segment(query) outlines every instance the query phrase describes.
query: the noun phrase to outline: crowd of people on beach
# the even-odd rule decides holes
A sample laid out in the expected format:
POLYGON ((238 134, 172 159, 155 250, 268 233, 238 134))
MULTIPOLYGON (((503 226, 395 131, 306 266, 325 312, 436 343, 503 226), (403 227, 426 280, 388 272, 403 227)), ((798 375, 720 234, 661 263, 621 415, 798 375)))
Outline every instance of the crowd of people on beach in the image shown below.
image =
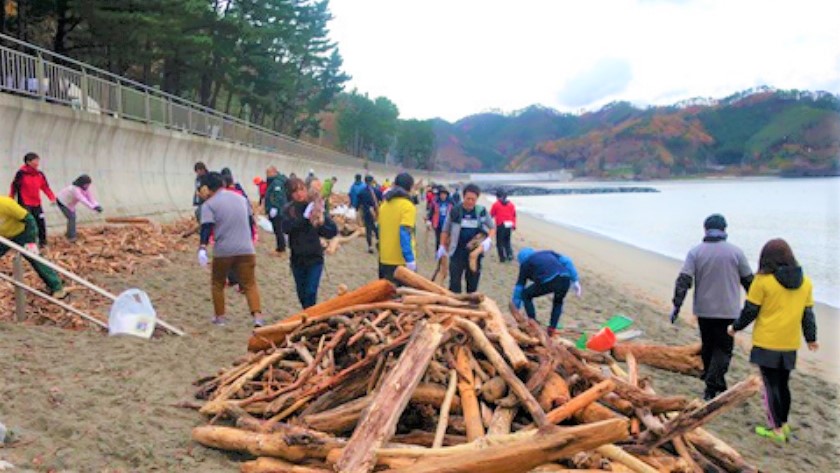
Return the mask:
MULTIPOLYGON (((768 425, 755 428, 756 434, 783 443, 793 435, 788 419, 792 402, 789 381, 803 337, 809 350, 818 350, 812 281, 805 275, 788 243, 781 239, 768 240, 761 251, 757 273, 753 273, 742 250, 727 241, 727 221, 722 214, 712 214, 703 221, 703 241, 689 251, 675 284, 670 321, 675 324, 689 290, 694 289, 693 313, 697 317, 701 341, 705 401, 713 399, 728 389, 725 377, 731 363, 735 334, 754 323, 750 361, 759 368, 764 382, 768 425), (747 296, 743 305, 741 288, 747 296)), ((325 261, 323 241, 338 236, 338 229, 330 214, 330 197, 336 190, 337 177, 320 180, 312 169, 302 178, 268 166, 265 176, 253 179, 258 192, 257 207, 253 207, 246 192, 227 167, 215 172, 199 161, 194 166, 195 177, 193 203, 200 234, 197 263, 210 269, 214 325, 228 324, 224 289, 235 285, 245 297, 255 328, 266 324, 256 277, 256 246, 259 236, 257 218, 265 218, 274 234, 275 253, 288 256, 299 303, 305 309, 316 304, 325 261)), ((498 191, 489 209, 480 202, 481 188, 473 183, 423 185, 404 171, 380 184, 372 174, 356 174, 348 190, 349 204, 364 230, 368 253, 377 254, 378 276, 399 284, 394 274, 400 266, 418 272, 417 211, 421 202, 425 204, 423 223, 434 237, 438 270, 448 271, 450 292, 478 292, 482 273, 482 261, 495 245, 500 264, 514 261, 512 235, 517 229, 517 210, 504 191, 498 191)), ((42 193, 67 220, 65 236, 71 243, 77 239, 76 214, 79 203, 100 214, 104 210, 94 197, 91 176, 83 174, 55 194, 40 168, 41 158, 30 151, 11 182, 9 196, 0 196, 0 235, 25 249, 24 255, 55 299, 67 297, 61 280, 53 269, 32 257, 48 244, 42 193)), ((571 290, 580 298, 583 292, 579 274, 571 257, 551 250, 521 247, 515 257, 520 269, 510 296, 512 304, 536 320, 535 298, 552 295, 547 331, 553 336, 559 328, 566 294, 571 290)), ((11 248, 0 242, 0 257, 11 248)))

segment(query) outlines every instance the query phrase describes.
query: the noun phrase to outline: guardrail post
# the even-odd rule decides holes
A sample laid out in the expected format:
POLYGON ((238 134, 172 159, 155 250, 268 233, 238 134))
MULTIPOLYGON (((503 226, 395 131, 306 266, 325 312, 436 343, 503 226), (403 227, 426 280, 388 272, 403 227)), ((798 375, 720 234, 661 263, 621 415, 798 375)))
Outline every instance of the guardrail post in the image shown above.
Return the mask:
POLYGON ((166 98, 166 113, 165 124, 169 129, 173 128, 175 124, 174 122, 172 102, 171 98, 166 98))
MULTIPOLYGON (((22 288, 15 286, 15 306, 16 320, 20 322, 24 321, 26 317, 26 293, 22 288)), ((22 258, 20 253, 15 252, 13 260, 13 276, 15 280, 22 283, 23 282, 23 273, 22 258)))
POLYGON ((194 132, 193 131, 192 118, 192 107, 186 107, 187 111, 187 131, 190 133, 194 132))
POLYGON ((36 72, 35 70, 37 85, 37 93, 41 100, 44 101, 46 100, 46 87, 44 87, 45 71, 44 72, 45 64, 40 50, 37 55, 36 62, 36 72))
POLYGON ((88 111, 88 79, 86 69, 82 68, 80 81, 81 89, 81 106, 83 110, 88 111))
POLYGON ((121 82, 117 79, 116 84, 115 97, 117 104, 116 106, 117 118, 122 118, 123 116, 122 90, 121 82))
POLYGON ((151 121, 151 108, 150 95, 147 89, 144 92, 144 99, 145 119, 146 123, 150 123, 151 121))

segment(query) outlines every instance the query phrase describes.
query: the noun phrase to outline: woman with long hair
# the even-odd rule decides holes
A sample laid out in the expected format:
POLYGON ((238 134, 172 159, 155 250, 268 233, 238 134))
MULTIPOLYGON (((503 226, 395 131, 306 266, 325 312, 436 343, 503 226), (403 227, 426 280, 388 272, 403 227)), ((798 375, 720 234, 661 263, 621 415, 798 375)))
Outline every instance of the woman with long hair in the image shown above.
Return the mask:
POLYGON ((86 174, 82 174, 70 185, 61 190, 57 195, 57 204, 61 212, 67 219, 67 229, 65 235, 70 242, 74 242, 77 236, 76 227, 76 207, 80 203, 97 212, 102 213, 103 209, 93 196, 91 187, 92 183, 92 179, 86 174))
POLYGON ((289 235, 289 246, 291 253, 290 261, 299 301, 304 309, 313 305, 317 302, 317 293, 324 264, 323 249, 320 238, 330 239, 336 236, 338 232, 335 224, 323 210, 318 208, 318 203, 313 201, 304 181, 297 178, 290 178, 285 185, 289 202, 284 208, 282 214, 282 231, 289 235))
POLYGON ((795 368, 797 351, 801 346, 803 335, 810 350, 818 350, 816 321, 813 311, 813 288, 811 280, 804 274, 787 242, 782 239, 774 239, 767 242, 761 250, 758 272, 750 287, 745 304, 739 317, 728 329, 729 334, 734 337, 735 332, 742 330, 755 320, 750 361, 759 367, 764 383, 764 397, 768 426, 759 426, 754 430, 758 435, 780 442, 786 442, 791 434, 788 418, 791 402, 789 383, 790 372, 795 368))

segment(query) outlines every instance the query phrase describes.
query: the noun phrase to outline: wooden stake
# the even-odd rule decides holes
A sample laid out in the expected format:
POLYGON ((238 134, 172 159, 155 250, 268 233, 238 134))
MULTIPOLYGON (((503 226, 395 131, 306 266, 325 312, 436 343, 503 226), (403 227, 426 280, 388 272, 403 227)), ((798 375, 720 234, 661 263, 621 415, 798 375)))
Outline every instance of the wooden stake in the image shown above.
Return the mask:
POLYGON ((457 373, 453 368, 450 372, 448 386, 444 400, 440 410, 439 420, 437 426, 433 443, 431 448, 438 448, 442 446, 448 423, 450 409, 457 385, 457 373))
POLYGON ((96 318, 76 309, 68 304, 36 289, 22 282, 19 282, 3 273, 0 273, 0 278, 12 284, 16 287, 22 290, 27 291, 50 302, 59 306, 68 311, 73 313, 94 324, 108 331, 108 324, 96 318))
POLYGON ((466 427, 467 440, 470 442, 484 436, 484 429, 481 417, 480 407, 477 398, 473 371, 470 360, 471 356, 469 349, 464 346, 458 346, 456 353, 456 362, 455 367, 459 376, 458 388, 466 427))

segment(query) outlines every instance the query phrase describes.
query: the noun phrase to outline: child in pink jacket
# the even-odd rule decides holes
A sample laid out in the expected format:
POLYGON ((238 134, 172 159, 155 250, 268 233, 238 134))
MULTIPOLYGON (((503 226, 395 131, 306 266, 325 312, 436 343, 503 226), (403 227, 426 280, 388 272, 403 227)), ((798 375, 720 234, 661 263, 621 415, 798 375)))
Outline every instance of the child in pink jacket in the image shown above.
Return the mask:
POLYGON ((74 242, 76 239, 76 206, 81 203, 95 211, 100 213, 104 210, 94 198, 90 188, 92 181, 88 175, 84 174, 78 177, 73 183, 60 191, 57 196, 57 202, 61 211, 68 220, 66 236, 69 241, 74 242))

